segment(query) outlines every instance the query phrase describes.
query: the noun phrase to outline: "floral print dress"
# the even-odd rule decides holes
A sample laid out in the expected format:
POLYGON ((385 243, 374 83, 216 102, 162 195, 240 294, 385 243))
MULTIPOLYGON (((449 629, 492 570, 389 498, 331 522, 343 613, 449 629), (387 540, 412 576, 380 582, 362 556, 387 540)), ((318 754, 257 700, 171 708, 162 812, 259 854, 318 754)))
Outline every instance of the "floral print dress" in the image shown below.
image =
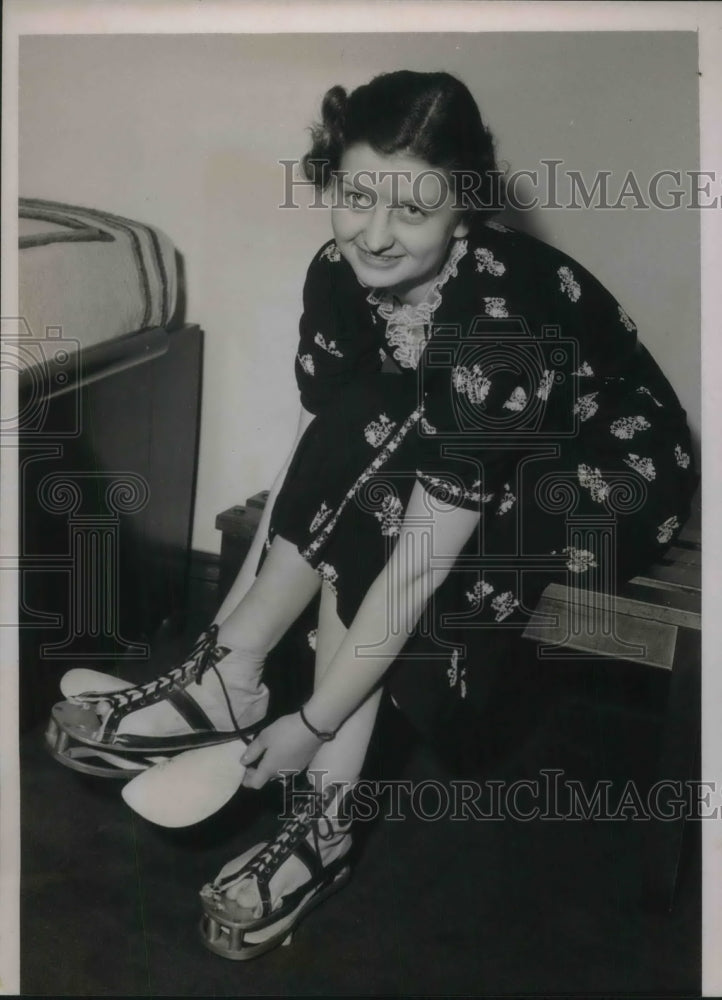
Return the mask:
POLYGON ((577 262, 537 239, 489 221, 472 237, 453 240, 443 269, 420 306, 400 305, 390 294, 364 287, 331 240, 312 259, 305 282, 296 375, 303 406, 316 415, 299 445, 272 514, 269 541, 278 533, 293 543, 336 594, 338 615, 347 627, 393 548, 414 483, 420 482, 429 497, 481 512, 479 526, 434 597, 386 679, 397 704, 430 739, 459 739, 478 728, 492 665, 503 663, 547 583, 557 581, 607 590, 640 572, 672 543, 689 514, 689 503, 697 481, 685 413, 665 376, 639 341, 635 324, 607 290, 577 262))

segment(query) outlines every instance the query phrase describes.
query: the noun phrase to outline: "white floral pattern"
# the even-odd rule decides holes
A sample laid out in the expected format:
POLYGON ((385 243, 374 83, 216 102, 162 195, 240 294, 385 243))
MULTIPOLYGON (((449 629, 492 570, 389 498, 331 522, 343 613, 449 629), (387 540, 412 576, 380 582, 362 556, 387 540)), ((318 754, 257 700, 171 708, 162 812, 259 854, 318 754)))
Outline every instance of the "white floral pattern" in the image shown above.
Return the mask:
POLYGON ((474 586, 471 591, 467 591, 465 595, 470 604, 476 607, 480 605, 484 597, 488 596, 494 592, 494 587, 489 583, 485 581, 478 581, 474 586))
POLYGON ((518 412, 523 410, 526 406, 528 401, 528 397, 526 392, 522 386, 515 387, 510 396, 503 404, 503 408, 518 412))
POLYGON ((476 270, 481 273, 486 271, 493 276, 500 276, 504 274, 506 270, 505 266, 502 262, 495 259, 492 251, 486 248, 477 248, 474 252, 476 260, 476 270))
POLYGON ((390 420, 383 412, 376 421, 371 421, 364 429, 364 437, 369 444, 376 448, 380 447, 392 432, 396 426, 395 422, 390 420))
POLYGON ((309 531, 314 534, 323 524, 331 514, 331 510, 324 501, 313 519, 310 526, 309 531))
POLYGON ((456 648, 451 655, 451 660, 449 661, 449 665, 446 669, 446 675, 449 679, 449 687, 454 687, 456 683, 459 673, 459 652, 456 648))
POLYGON ((478 478, 472 485, 470 489, 462 488, 457 484, 442 478, 417 469, 416 475, 422 485, 439 490, 451 497, 474 503, 487 503, 494 499, 494 493, 481 493, 480 488, 481 482, 478 478))
POLYGON ((331 340, 327 343, 322 333, 321 332, 317 332, 314 338, 314 342, 324 350, 334 357, 340 358, 344 357, 341 351, 337 349, 335 340, 331 340))
POLYGON ((462 494, 462 489, 458 485, 440 477, 426 473, 422 470, 417 470, 416 475, 423 484, 435 489, 440 490, 452 497, 460 497, 462 494))
POLYGON ((467 498, 483 503, 490 503, 494 498, 495 494, 492 492, 480 493, 481 485, 481 479, 476 479, 472 484, 471 491, 467 492, 467 498))
POLYGON ((610 430, 613 435, 621 439, 630 439, 639 431, 649 429, 651 425, 642 415, 622 417, 614 421, 610 426, 610 430))
POLYGON ((328 563, 324 562, 320 562, 317 567, 317 571, 320 575, 322 579, 329 587, 335 596, 337 593, 338 573, 334 567, 328 563))
POLYGON ((495 220, 490 220, 485 223, 486 227, 493 230, 504 233, 508 233, 512 232, 512 230, 495 220))
POLYGON ((485 310, 486 314, 493 318, 507 318, 509 314, 507 308, 505 299, 500 297, 482 297, 485 304, 485 310))
POLYGON ((388 493, 382 502, 380 511, 374 511, 374 517, 380 522, 382 535, 392 537, 399 534, 402 522, 404 510, 402 502, 398 496, 388 493))
POLYGON ((571 269, 567 266, 563 266, 558 269, 557 273, 560 279, 560 289, 566 293, 572 302, 577 302, 581 295, 581 289, 579 283, 577 282, 571 269))
POLYGON ((605 501, 609 494, 609 486, 604 480, 599 469, 590 467, 589 465, 583 463, 578 466, 578 479, 581 486, 589 489, 593 501, 601 503, 605 501))
POLYGON ((555 370, 544 370, 536 394, 538 398, 544 401, 548 400, 554 380, 555 370))
POLYGON ((424 417, 422 417, 420 423, 421 428, 424 434, 431 435, 435 435, 438 433, 436 428, 424 417))
POLYGON ((500 622, 510 615, 519 603, 511 591, 507 591, 500 594, 491 601, 491 605, 495 613, 495 621, 500 622))
POLYGON ((320 259, 325 259, 332 263, 340 262, 341 258, 341 254, 335 242, 332 242, 320 253, 320 259))
POLYGON ((447 669, 447 676, 451 687, 456 685, 458 677, 458 663, 459 655, 458 650, 454 649, 451 655, 449 667, 447 669))
POLYGON ((622 324, 628 332, 632 332, 636 330, 636 326, 628 315, 619 304, 618 306, 619 318, 622 324))
POLYGON ((584 377, 593 377, 594 373, 591 367, 587 361, 582 361, 580 366, 573 374, 577 376, 584 377))
POLYGON ((313 359, 310 354, 306 354, 302 355, 298 355, 299 362, 304 371, 309 375, 313 376, 315 373, 315 367, 313 359))
POLYGON ((586 572, 591 568, 598 566, 594 553, 589 550, 568 546, 562 550, 563 554, 567 555, 566 567, 575 574, 580 574, 586 572))
POLYGON ((491 387, 491 381, 486 377, 478 364, 474 364, 471 369, 460 364, 452 369, 452 385, 459 394, 466 396, 471 403, 477 405, 484 401, 491 387))
POLYGON ((628 458, 622 459, 625 463, 636 471, 648 481, 653 481, 656 476, 656 470, 652 459, 647 457, 642 457, 633 453, 629 453, 628 458))
POLYGON ((665 544, 669 542, 675 532, 680 526, 677 516, 673 515, 665 520, 663 523, 658 526, 657 533, 657 541, 661 544, 665 544))
POLYGON ((573 408, 574 414, 579 416, 581 421, 583 422, 591 418, 598 411, 599 405, 596 401, 596 397, 598 396, 599 392, 594 392, 579 397, 573 408))
POLYGON ((311 650, 316 651, 317 629, 311 629, 307 634, 307 641, 309 646, 311 650))
POLYGON ((458 687, 459 695, 461 698, 465 698, 467 693, 466 676, 466 668, 464 665, 459 670, 459 652, 455 648, 451 655, 449 665, 446 672, 450 688, 458 687))
POLYGON ((505 482, 504 487, 505 492, 501 499, 498 507, 496 511, 496 515, 504 515, 513 507, 517 500, 517 498, 510 489, 510 484, 505 482))
POLYGON ((303 558, 309 560, 323 544, 334 528, 346 507, 355 497, 359 489, 382 467, 423 415, 423 404, 420 404, 405 420, 393 437, 363 471, 349 488, 330 519, 326 523, 319 535, 300 553, 303 558))
POLYGON ((652 399, 656 406, 662 408, 663 404, 656 399, 652 394, 650 390, 645 386, 639 386, 636 391, 639 393, 648 395, 652 399))
POLYGON ((675 459, 678 466, 684 469, 688 468, 690 464, 690 455, 682 450, 681 446, 677 444, 674 449, 675 459))

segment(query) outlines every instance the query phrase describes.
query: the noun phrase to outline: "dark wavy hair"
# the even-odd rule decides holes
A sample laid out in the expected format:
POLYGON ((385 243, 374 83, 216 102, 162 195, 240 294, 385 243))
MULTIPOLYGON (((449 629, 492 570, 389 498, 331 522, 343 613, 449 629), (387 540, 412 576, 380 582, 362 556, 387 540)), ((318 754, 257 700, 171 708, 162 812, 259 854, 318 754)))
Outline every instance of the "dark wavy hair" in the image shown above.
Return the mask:
POLYGON ((466 208, 468 222, 480 221, 500 211, 504 201, 503 175, 497 166, 492 135, 483 122, 476 102, 467 87, 447 72, 418 72, 403 70, 379 75, 348 94, 342 86, 335 86, 327 91, 322 102, 322 119, 311 127, 312 147, 301 161, 305 176, 320 190, 326 189, 346 149, 357 143, 366 143, 382 155, 403 154, 423 160, 434 168, 445 170, 451 176, 466 175, 457 191, 468 192, 458 204, 466 208))

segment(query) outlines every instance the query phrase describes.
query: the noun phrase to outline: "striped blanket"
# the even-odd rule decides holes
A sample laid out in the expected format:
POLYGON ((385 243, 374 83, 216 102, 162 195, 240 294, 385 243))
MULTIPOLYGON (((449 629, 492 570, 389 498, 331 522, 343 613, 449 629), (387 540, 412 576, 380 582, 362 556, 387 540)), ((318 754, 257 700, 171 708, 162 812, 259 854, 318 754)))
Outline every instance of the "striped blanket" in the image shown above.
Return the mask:
POLYGON ((175 250, 170 240, 158 228, 105 212, 37 199, 19 199, 19 313, 25 322, 25 334, 33 339, 44 340, 50 327, 56 337, 59 329, 70 350, 86 348, 145 328, 168 325, 175 313, 178 296, 178 279, 175 250))

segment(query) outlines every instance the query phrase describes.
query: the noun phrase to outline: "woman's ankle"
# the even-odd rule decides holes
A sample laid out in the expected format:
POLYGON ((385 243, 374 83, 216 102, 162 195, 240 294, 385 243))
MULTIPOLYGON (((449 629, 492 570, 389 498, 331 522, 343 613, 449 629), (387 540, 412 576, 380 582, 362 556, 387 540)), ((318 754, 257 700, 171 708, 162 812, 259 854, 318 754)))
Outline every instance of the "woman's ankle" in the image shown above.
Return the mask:
POLYGON ((218 627, 217 636, 217 645, 229 651, 224 658, 223 662, 227 665, 234 663, 246 663, 249 668, 254 666, 261 669, 270 650, 268 644, 253 640, 249 641, 248 637, 237 629, 224 623, 218 627))
MULTIPOLYGON (((263 720, 267 713, 269 698, 269 691, 263 680, 265 657, 249 653, 245 650, 225 646, 229 650, 217 662, 214 669, 229 700, 229 706, 233 711, 236 723, 243 728, 257 723, 263 720)), ((197 699, 202 699, 201 690, 208 685, 211 679, 193 692, 197 699)), ((224 646, 223 642, 219 640, 219 646, 224 646)))
POLYGON ((353 819, 353 790, 359 778, 349 780, 333 775, 326 771, 309 771, 304 774, 304 783, 309 794, 315 797, 318 820, 318 829, 323 832, 323 838, 330 843, 340 842, 350 833, 353 819))

